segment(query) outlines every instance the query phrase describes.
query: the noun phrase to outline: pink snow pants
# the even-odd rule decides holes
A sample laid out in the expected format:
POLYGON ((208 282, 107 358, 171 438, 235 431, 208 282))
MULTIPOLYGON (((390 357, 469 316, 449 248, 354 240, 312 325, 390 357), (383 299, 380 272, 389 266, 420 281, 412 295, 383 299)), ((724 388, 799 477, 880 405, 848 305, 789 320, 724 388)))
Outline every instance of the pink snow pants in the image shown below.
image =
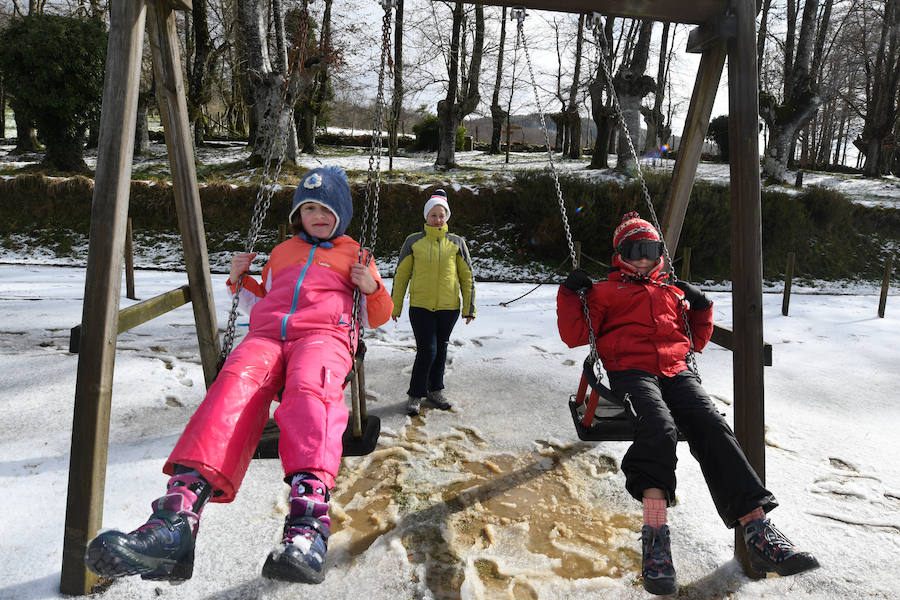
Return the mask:
POLYGON ((176 464, 194 468, 222 493, 212 501, 231 502, 239 488, 269 417, 270 406, 278 391, 284 387, 281 401, 273 416, 280 429, 279 451, 285 475, 300 471, 316 473, 329 489, 333 488, 342 455, 342 436, 347 425, 349 411, 344 401, 343 382, 352 365, 346 342, 339 341, 331 332, 312 332, 300 339, 285 341, 249 334, 231 353, 203 401, 191 418, 164 467, 164 472, 171 475, 176 464))

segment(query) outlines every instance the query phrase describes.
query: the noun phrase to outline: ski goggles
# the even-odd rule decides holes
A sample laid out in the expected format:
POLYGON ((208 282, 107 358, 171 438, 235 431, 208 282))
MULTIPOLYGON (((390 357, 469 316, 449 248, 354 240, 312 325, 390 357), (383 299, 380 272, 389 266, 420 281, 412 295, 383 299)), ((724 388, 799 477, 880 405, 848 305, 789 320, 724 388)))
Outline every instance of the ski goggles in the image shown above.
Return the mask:
POLYGON ((626 240, 619 245, 617 249, 618 254, 627 260, 636 261, 645 258, 652 260, 657 260, 662 256, 663 250, 663 241, 640 239, 638 240, 626 240))

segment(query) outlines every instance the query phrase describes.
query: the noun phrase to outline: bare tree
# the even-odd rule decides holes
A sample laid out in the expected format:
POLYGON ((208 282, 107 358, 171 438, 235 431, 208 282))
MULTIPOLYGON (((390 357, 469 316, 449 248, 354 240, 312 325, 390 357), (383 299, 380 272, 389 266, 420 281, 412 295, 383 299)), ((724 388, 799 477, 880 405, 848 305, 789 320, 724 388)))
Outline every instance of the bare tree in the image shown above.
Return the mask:
POLYGON ((588 86, 591 102, 591 114, 597 128, 597 135, 592 153, 592 158, 589 168, 593 169, 608 168, 608 149, 614 128, 615 114, 609 94, 612 82, 606 80, 605 72, 612 73, 613 61, 615 53, 613 49, 613 36, 614 18, 607 18, 603 31, 599 33, 604 39, 600 45, 608 50, 607 53, 601 53, 593 80, 588 86), (606 71, 603 65, 600 61, 606 61, 606 71))
POLYGON ((506 35, 507 6, 502 7, 500 37, 495 81, 490 109, 492 121, 492 133, 489 154, 496 154, 500 153, 500 144, 503 122, 509 114, 500 107, 500 95, 504 62, 504 55, 506 35))
MULTIPOLYGON (((613 79, 614 86, 631 139, 634 149, 639 148, 640 121, 640 110, 642 98, 655 89, 655 83, 652 78, 644 74, 647 67, 653 25, 653 21, 643 20, 640 27, 640 32, 629 60, 624 61, 613 79)), ((635 167, 634 160, 623 135, 619 142, 616 170, 627 171, 635 167)))
POLYGON ((896 126, 898 114, 898 90, 900 90, 900 0, 885 0, 884 10, 878 46, 874 57, 867 57, 866 66, 866 109, 865 122, 861 138, 856 144, 865 157, 863 174, 872 178, 890 172, 892 155, 888 152, 884 152, 885 142, 896 126))
MULTIPOLYGON (((806 0, 803 9, 799 35, 795 47, 793 32, 795 27, 798 6, 794 0, 788 0, 788 31, 784 46, 784 72, 783 101, 779 102, 771 92, 760 91, 759 112, 769 128, 770 135, 764 157, 762 169, 763 176, 785 182, 788 162, 792 154, 792 147, 799 131, 814 114, 823 101, 814 78, 813 52, 817 28, 828 28, 830 11, 825 11, 822 20, 817 22, 818 0, 806 0)), ((825 0, 829 6, 834 0, 825 0)))
POLYGON ((465 54, 465 46, 461 40, 463 32, 464 3, 457 1, 454 6, 448 71, 449 77, 446 97, 438 102, 437 110, 439 122, 439 140, 437 157, 435 166, 441 168, 455 168, 455 149, 457 129, 465 116, 474 111, 480 100, 478 87, 484 44, 484 14, 482 5, 475 5, 475 29, 471 60, 467 65, 465 54))
MULTIPOLYGON (((305 35, 301 34, 298 44, 301 50, 293 73, 287 73, 287 60, 285 52, 277 53, 273 58, 268 45, 267 26, 270 17, 276 31, 280 29, 283 35, 284 15, 279 12, 267 13, 264 0, 237 0, 239 20, 247 53, 247 73, 250 84, 249 88, 251 120, 251 163, 262 163, 270 156, 284 155, 286 160, 297 162, 297 143, 295 130, 292 125, 293 107, 298 97, 311 83, 317 68, 307 68, 313 61, 309 59, 305 60, 305 35)), ((308 14, 304 0, 301 7, 302 19, 306 20, 303 30, 308 31, 308 14)), ((275 1, 272 6, 280 6, 275 1)))
POLYGON ((192 67, 188 72, 187 91, 187 97, 188 115, 194 130, 194 142, 196 146, 203 146, 206 125, 202 107, 210 100, 209 71, 209 62, 212 51, 212 44, 209 30, 207 6, 206 0, 195 0, 192 5, 193 45, 194 57, 192 67))
POLYGON ((652 107, 641 106, 641 111, 647 126, 647 130, 643 152, 645 154, 657 151, 663 142, 668 139, 669 135, 664 126, 665 122, 665 116, 662 112, 662 107, 665 96, 668 68, 668 64, 671 59, 671 55, 668 48, 670 23, 666 22, 663 26, 658 65, 656 84, 654 92, 654 103, 652 107))
POLYGON ((580 14, 577 25, 576 48, 574 60, 574 70, 565 113, 565 126, 567 130, 568 148, 568 158, 577 159, 581 157, 581 119, 578 109, 577 95, 580 83, 585 18, 585 14, 580 14))
POLYGON ((403 77, 403 36, 404 0, 398 0, 396 8, 394 26, 394 70, 393 93, 388 122, 389 146, 389 170, 393 170, 393 159, 398 150, 398 133, 403 105, 404 88, 403 77))
MULTIPOLYGON (((321 118, 325 115, 327 108, 327 103, 331 96, 331 81, 328 62, 323 62, 309 85, 300 96, 295 113, 298 139, 302 153, 316 153, 316 134, 321 118)), ((332 0, 325 0, 318 43, 318 56, 333 56, 332 39, 332 0)))

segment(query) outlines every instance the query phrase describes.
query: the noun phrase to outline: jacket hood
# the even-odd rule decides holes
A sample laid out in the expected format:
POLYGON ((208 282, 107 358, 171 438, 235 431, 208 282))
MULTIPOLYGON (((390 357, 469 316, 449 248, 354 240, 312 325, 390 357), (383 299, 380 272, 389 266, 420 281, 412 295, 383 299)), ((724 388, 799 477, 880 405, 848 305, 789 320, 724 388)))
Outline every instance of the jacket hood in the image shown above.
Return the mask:
POLYGON ((329 237, 320 240, 304 232, 300 236, 311 243, 317 243, 333 239, 344 234, 353 215, 353 207, 349 184, 345 172, 340 167, 327 166, 311 170, 302 179, 295 192, 291 210, 289 214, 289 221, 293 222, 301 205, 310 202, 318 203, 330 210, 336 218, 336 224, 329 237))

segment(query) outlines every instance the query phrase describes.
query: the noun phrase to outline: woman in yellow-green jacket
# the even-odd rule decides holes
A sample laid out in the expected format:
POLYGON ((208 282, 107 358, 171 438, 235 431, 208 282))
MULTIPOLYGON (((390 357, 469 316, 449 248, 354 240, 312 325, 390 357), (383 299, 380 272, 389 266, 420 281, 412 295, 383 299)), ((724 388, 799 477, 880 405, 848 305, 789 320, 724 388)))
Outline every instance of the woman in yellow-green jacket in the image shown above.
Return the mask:
POLYGON ((469 252, 464 238, 448 233, 447 221, 451 215, 445 191, 438 189, 428 199, 424 208, 425 225, 423 230, 407 237, 401 249, 395 274, 392 292, 394 307, 392 318, 396 321, 400 316, 406 291, 409 286, 409 316, 416 342, 417 351, 408 390, 407 413, 412 416, 418 415, 423 400, 427 399, 443 411, 452 408, 444 395, 444 372, 450 334, 461 312, 467 325, 475 318, 475 285, 469 252))

